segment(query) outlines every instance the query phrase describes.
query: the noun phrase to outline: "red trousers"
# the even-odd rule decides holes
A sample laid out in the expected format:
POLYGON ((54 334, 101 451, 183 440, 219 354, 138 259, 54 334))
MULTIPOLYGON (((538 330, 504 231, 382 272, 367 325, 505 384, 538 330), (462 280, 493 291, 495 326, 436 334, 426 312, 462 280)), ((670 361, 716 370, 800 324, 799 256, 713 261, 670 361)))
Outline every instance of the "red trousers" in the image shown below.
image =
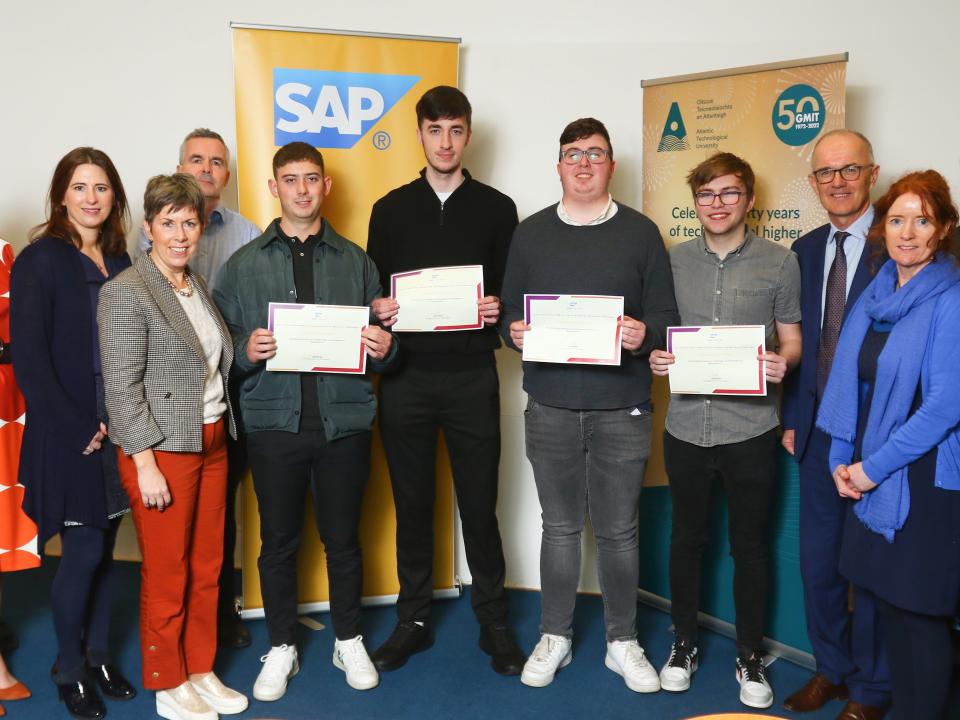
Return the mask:
POLYGON ((143 683, 144 689, 155 690, 174 688, 186 681, 189 674, 212 671, 216 652, 218 581, 222 562, 227 478, 227 457, 223 419, 203 426, 203 453, 154 451, 158 467, 166 479, 173 501, 163 512, 143 506, 134 461, 118 449, 121 482, 129 497, 142 555, 141 616, 140 622, 143 683))

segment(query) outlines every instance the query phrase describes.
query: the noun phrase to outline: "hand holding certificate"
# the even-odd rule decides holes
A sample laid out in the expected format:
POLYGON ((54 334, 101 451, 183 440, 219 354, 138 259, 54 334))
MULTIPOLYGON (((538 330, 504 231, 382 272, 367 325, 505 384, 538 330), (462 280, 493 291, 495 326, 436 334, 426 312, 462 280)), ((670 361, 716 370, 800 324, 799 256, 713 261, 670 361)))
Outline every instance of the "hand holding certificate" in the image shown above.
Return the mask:
POLYGON ((765 327, 761 325, 743 325, 739 326, 695 326, 667 328, 667 353, 673 354, 674 362, 659 361, 662 351, 651 354, 651 365, 657 375, 664 375, 668 366, 670 392, 679 394, 766 395, 766 378, 764 360, 760 358, 765 352, 765 327))
POLYGON ((276 342, 276 354, 267 361, 266 369, 270 371, 317 372, 363 374, 366 369, 366 349, 362 335, 369 322, 369 307, 303 304, 269 303, 269 327, 276 342))
POLYGON ((399 305, 396 322, 392 326, 393 331, 439 332, 478 329, 483 327, 484 323, 478 303, 483 296, 483 267, 479 265, 431 268, 395 274, 391 276, 391 295, 399 305))
POLYGON ((621 321, 623 317, 623 296, 555 295, 528 295, 524 295, 525 323, 531 327, 523 334, 522 355, 524 361, 578 364, 620 365, 621 351, 621 321))

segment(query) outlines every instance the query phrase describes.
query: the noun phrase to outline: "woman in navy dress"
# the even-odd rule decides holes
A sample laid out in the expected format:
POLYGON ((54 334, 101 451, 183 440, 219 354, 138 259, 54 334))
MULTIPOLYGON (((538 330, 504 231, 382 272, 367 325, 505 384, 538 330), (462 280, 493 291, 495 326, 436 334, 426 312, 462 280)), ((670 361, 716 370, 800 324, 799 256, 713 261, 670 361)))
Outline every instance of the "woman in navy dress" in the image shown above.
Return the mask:
POLYGON ((74 718, 102 718, 107 712, 96 688, 113 699, 131 699, 137 692, 111 663, 108 642, 111 608, 112 553, 118 525, 130 506, 119 481, 116 452, 108 438, 96 318, 97 301, 101 285, 131 265, 124 236, 129 215, 125 193, 113 163, 102 151, 82 146, 63 156, 55 169, 48 196, 48 220, 33 230, 30 243, 14 263, 11 278, 11 342, 15 375, 27 405, 18 481, 25 486, 23 509, 38 526, 40 548, 53 534, 60 534, 63 554, 52 586, 51 603, 59 653, 51 673, 62 701, 74 718))
POLYGON ((952 667, 951 622, 960 604, 960 404, 957 400, 956 360, 960 355, 960 270, 949 246, 959 218, 944 177, 932 170, 900 177, 876 204, 876 220, 867 240, 890 257, 846 319, 817 424, 832 436, 830 463, 839 494, 854 499, 844 531, 840 569, 855 585, 875 595, 891 668, 894 717, 915 720, 945 716, 952 667))

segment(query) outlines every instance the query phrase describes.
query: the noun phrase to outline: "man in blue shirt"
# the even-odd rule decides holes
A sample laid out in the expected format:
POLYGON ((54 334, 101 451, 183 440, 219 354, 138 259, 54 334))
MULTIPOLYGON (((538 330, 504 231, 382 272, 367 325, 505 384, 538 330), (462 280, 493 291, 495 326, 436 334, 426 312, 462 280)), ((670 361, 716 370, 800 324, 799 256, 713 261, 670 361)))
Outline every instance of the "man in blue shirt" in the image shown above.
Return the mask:
POLYGON ((849 581, 839 573, 840 545, 850 500, 838 496, 828 464, 830 438, 813 425, 843 321, 870 280, 870 249, 864 243, 875 214, 869 196, 880 172, 868 139, 850 130, 836 130, 821 136, 813 150, 810 183, 831 221, 803 236, 793 245, 801 270, 802 359, 785 386, 783 409, 783 445, 799 464, 800 486, 800 559, 808 634, 818 670, 805 685, 786 700, 783 706, 794 712, 814 711, 833 699, 849 700, 838 717, 845 720, 881 718, 890 698, 889 669, 877 630, 876 609, 872 595, 855 591, 853 615, 848 612, 849 581))
MULTIPOLYGON (((234 252, 261 234, 260 228, 236 212, 221 205, 221 195, 230 178, 229 163, 229 150, 220 134, 205 128, 197 128, 189 133, 182 142, 176 171, 191 174, 196 178, 204 194, 206 215, 200 243, 190 267, 205 279, 211 292, 215 288, 221 268, 234 252)), ((218 637, 221 645, 238 648, 249 646, 251 642, 249 632, 237 618, 234 605, 236 596, 233 561, 236 536, 235 504, 236 492, 247 466, 245 447, 241 437, 239 441, 228 441, 229 467, 226 519, 224 534, 224 560, 221 572, 219 604, 218 637)), ((150 242, 141 228, 137 249, 140 255, 150 251, 150 242)), ((233 407, 237 408, 235 388, 231 388, 233 407)))

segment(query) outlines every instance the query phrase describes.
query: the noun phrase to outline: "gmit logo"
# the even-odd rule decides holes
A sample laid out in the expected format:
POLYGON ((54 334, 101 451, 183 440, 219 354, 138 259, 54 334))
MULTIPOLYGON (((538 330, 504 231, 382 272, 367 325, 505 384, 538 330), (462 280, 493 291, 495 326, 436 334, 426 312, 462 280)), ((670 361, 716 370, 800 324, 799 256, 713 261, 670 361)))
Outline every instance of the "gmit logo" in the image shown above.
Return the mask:
POLYGON ((280 68, 274 68, 274 142, 278 147, 294 141, 302 141, 318 148, 351 148, 421 79, 417 76, 322 71, 280 68))
POLYGON ((673 102, 669 110, 657 151, 659 152, 676 151, 681 151, 689 149, 689 144, 686 139, 686 131, 683 119, 677 102, 673 102))

